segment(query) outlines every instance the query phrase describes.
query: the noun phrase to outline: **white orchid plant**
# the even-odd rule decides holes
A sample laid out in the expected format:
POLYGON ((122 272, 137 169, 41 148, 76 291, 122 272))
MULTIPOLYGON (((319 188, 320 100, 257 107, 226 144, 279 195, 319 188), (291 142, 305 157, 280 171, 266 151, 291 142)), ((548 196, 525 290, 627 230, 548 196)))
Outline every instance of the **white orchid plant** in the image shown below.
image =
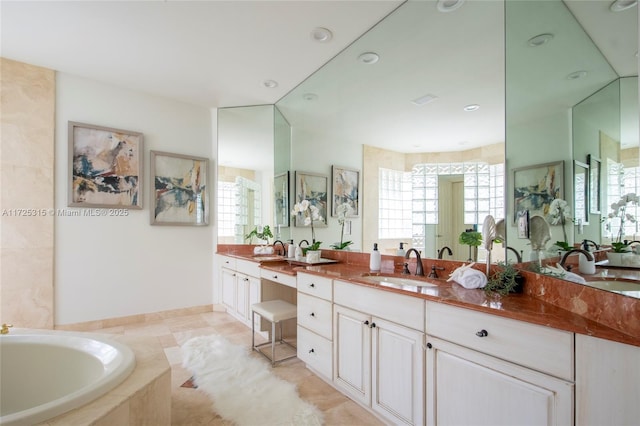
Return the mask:
POLYGON ((347 217, 351 211, 351 207, 348 203, 344 203, 339 205, 336 209, 337 216, 338 218, 338 222, 341 226, 341 234, 340 243, 338 243, 331 245, 331 248, 338 250, 342 250, 346 248, 354 242, 350 241, 344 241, 344 227, 347 217))
POLYGON ((556 198, 551 202, 549 207, 548 216, 552 225, 561 225, 563 233, 564 241, 558 241, 554 244, 564 250, 568 250, 572 247, 569 245, 565 227, 567 220, 573 221, 570 211, 570 208, 567 202, 562 199, 556 198))
POLYGON ((317 206, 313 205, 306 198, 298 203, 294 204, 292 214, 297 217, 301 214, 304 218, 304 226, 310 226, 312 234, 312 245, 306 248, 305 251, 310 250, 317 250, 320 246, 321 242, 317 242, 315 239, 314 221, 319 221, 324 222, 324 218, 320 215, 320 211, 317 206))
POLYGON ((615 252, 622 253, 629 251, 628 244, 624 243, 625 227, 625 222, 627 221, 635 223, 637 220, 634 215, 627 213, 627 207, 630 205, 638 205, 640 198, 634 193, 629 193, 624 195, 616 202, 611 205, 611 211, 608 215, 608 219, 620 218, 620 223, 618 233, 614 242, 612 242, 612 246, 615 252))

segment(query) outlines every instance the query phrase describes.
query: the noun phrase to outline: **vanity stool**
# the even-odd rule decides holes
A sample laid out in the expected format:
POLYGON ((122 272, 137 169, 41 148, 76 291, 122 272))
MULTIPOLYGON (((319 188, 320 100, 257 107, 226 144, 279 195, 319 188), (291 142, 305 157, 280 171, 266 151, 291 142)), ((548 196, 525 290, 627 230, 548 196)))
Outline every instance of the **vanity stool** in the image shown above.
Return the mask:
POLYGON ((283 339, 282 334, 282 321, 293 319, 297 318, 297 306, 288 302, 281 300, 272 300, 251 305, 252 341, 252 349, 257 351, 267 358, 271 360, 272 366, 282 361, 296 357, 296 354, 279 359, 275 358, 276 334, 276 324, 279 324, 280 338, 278 341, 281 344, 285 344, 295 349, 295 347, 283 339), (271 323, 271 336, 270 341, 259 345, 255 345, 255 314, 259 315, 263 318, 271 323), (259 349, 267 345, 271 345, 271 358, 259 349))

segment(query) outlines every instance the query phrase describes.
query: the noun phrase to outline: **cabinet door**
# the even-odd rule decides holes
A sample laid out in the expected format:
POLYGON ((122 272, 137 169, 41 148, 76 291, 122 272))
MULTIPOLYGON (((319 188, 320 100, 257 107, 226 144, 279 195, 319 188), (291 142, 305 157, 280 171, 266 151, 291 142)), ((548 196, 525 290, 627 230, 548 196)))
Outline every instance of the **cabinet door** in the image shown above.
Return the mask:
POLYGON ((227 309, 235 311, 236 307, 236 273, 233 271, 225 268, 221 269, 222 293, 222 302, 227 309))
MULTIPOLYGON (((255 277, 249 276, 249 287, 248 304, 249 308, 247 314, 248 325, 251 325, 251 305, 261 302, 261 283, 260 279, 255 277)), ((256 321, 255 326, 256 330, 260 330, 260 319, 259 315, 256 315, 256 321)))
POLYGON ((428 336, 426 354, 426 407, 427 425, 537 425, 573 425, 573 384, 536 371, 525 368, 473 350, 428 336))
POLYGON ((249 302, 248 298, 249 294, 249 277, 243 274, 237 274, 236 312, 238 313, 239 317, 246 320, 248 318, 249 306, 249 302))
POLYGON ((371 354, 370 349, 371 334, 370 330, 371 320, 370 316, 335 304, 334 309, 334 384, 341 390, 356 400, 366 405, 370 405, 370 389, 371 385, 370 368, 371 354))
POLYGON ((394 424, 422 425, 424 416, 424 395, 423 391, 424 369, 424 352, 423 347, 424 333, 374 317, 372 321, 372 408, 383 416, 393 421, 394 424))
POLYGON ((590 336, 576 334, 576 425, 638 425, 640 421, 640 347, 611 341, 590 336))

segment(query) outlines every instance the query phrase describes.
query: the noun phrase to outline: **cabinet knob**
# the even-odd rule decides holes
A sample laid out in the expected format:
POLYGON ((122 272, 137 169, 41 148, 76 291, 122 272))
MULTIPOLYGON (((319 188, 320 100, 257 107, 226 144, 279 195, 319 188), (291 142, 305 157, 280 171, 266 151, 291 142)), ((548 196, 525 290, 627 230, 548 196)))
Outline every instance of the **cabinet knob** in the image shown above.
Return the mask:
POLYGON ((310 349, 309 352, 309 353, 313 353, 316 351, 314 349, 310 349))
POLYGON ((313 283, 312 282, 309 286, 313 288, 315 287, 315 284, 313 283))
POLYGON ((315 317, 315 313, 313 312, 311 313, 310 314, 311 317, 315 317))
POLYGON ((277 275, 273 275, 273 279, 278 279, 278 276, 277 275))
POLYGON ((245 283, 246 282, 250 280, 248 278, 244 278, 245 283))
POLYGON ((376 326, 376 324, 372 322, 370 326, 370 328, 375 328, 376 326))
POLYGON ((485 330, 483 329, 477 332, 476 331, 476 336, 480 337, 484 337, 488 336, 488 332, 485 330))
POLYGON ((426 345, 427 349, 432 349, 432 347, 433 347, 431 343, 427 343, 426 345))
POLYGON ((369 325, 369 321, 367 320, 366 320, 363 322, 365 323, 363 324, 368 326, 369 325))

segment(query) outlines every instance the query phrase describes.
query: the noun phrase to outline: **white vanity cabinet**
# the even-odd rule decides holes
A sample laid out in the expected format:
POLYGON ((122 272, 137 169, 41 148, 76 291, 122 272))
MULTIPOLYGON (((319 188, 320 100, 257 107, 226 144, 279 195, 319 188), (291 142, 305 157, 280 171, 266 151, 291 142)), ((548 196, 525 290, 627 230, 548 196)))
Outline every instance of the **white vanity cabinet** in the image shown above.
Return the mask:
POLYGON ((573 370, 574 338, 572 333, 433 302, 426 302, 426 397, 427 425, 450 425, 454 424, 475 425, 573 425, 573 401, 574 395, 573 370))
POLYGON ((359 286, 336 280, 334 284, 334 384, 340 390, 362 404, 369 407, 383 418, 394 424, 422 425, 424 421, 424 396, 423 392, 424 362, 424 329, 420 321, 424 319, 424 301, 420 299, 359 286))
POLYGON ((640 425, 640 347, 620 343, 584 335, 576 334, 576 425, 640 425))
POLYGON ((260 295, 260 272, 259 263, 235 258, 228 256, 219 255, 220 273, 220 280, 222 288, 222 302, 228 313, 249 327, 251 326, 251 316, 250 307, 252 303, 257 303, 261 300, 260 295))
POLYGON ((333 339, 333 317, 332 313, 333 281, 329 278, 303 273, 297 273, 297 324, 297 356, 312 370, 320 375, 326 380, 331 381, 333 374, 333 355, 332 351, 333 339))

